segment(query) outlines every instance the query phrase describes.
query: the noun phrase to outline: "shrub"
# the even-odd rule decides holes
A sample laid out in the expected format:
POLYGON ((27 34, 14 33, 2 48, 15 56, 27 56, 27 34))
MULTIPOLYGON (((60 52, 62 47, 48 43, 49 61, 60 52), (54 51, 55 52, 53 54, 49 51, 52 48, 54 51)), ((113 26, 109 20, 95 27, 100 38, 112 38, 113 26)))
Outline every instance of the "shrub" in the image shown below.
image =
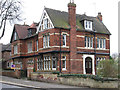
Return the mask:
POLYGON ((52 74, 58 74, 59 76, 60 72, 58 71, 54 71, 56 72, 52 72, 52 74))
POLYGON ((112 59, 108 60, 104 60, 100 61, 100 62, 97 67, 97 75, 99 75, 103 77, 110 77, 114 78, 118 76, 118 65, 117 61, 116 61, 112 59))

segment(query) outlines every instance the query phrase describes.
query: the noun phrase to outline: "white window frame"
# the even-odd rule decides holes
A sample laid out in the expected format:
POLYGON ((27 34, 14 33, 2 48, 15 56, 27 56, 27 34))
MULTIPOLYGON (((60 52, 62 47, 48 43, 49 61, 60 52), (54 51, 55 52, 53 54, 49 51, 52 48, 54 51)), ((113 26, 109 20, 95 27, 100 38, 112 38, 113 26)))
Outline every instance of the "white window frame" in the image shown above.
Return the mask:
POLYGON ((63 47, 66 47, 66 34, 63 34, 63 39, 64 37, 63 42, 65 42, 65 46, 64 44, 63 47))
POLYGON ((106 49, 106 39, 104 38, 97 38, 97 48, 100 49, 106 49))
POLYGON ((86 30, 92 30, 92 21, 84 20, 84 26, 86 30))
POLYGON ((43 35, 43 48, 47 48, 50 47, 50 36, 49 35, 45 35, 44 37, 43 35))
POLYGON ((93 37, 89 37, 85 36, 85 48, 93 48, 93 37))
POLYGON ((62 70, 66 70, 66 56, 63 56, 62 59, 62 70), (63 68, 63 61, 65 61, 65 68, 63 68), (63 57, 64 57, 64 58, 63 59, 63 57))

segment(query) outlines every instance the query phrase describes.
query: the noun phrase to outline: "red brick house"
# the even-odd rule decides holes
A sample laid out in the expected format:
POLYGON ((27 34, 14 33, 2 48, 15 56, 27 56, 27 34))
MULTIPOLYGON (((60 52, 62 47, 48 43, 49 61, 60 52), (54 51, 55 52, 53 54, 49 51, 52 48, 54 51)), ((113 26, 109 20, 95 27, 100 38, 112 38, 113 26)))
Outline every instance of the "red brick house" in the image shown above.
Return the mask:
POLYGON ((7 69, 12 67, 10 66, 14 63, 13 62, 11 59, 11 44, 10 43, 5 45, 3 44, 1 44, 1 55, 2 65, 2 69, 7 69))
POLYGON ((43 13, 42 15, 39 23, 34 23, 30 26, 26 25, 21 25, 15 24, 11 39, 12 54, 12 58, 14 62, 14 64, 19 65, 20 70, 21 69, 27 69, 28 64, 32 63, 36 72, 48 72, 59 71, 63 73, 70 73, 91 74, 96 74, 96 66, 99 61, 105 59, 109 59, 110 53, 110 35, 111 35, 109 31, 103 23, 102 20, 102 16, 99 12, 97 17, 94 17, 88 16, 84 14, 82 15, 76 14, 76 4, 70 2, 68 5, 68 12, 61 11, 48 8, 44 8, 43 13))

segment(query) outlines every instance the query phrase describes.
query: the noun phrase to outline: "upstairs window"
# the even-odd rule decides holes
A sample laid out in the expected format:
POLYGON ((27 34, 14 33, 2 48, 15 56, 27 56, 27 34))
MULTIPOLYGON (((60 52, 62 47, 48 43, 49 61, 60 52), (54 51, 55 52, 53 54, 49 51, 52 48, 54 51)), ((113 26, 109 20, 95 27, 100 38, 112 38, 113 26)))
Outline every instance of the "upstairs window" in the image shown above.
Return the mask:
POLYGON ((89 21, 85 20, 84 22, 84 26, 86 30, 92 30, 92 21, 89 21))
POLYGON ((43 48, 48 48, 50 43, 50 36, 49 35, 45 35, 44 37, 43 35, 43 48))
POLYGON ((44 29, 47 29, 48 27, 48 19, 46 19, 48 18, 44 19, 44 29))
POLYGON ((14 47, 14 54, 17 54, 18 52, 18 46, 16 44, 14 47))
POLYGON ((32 52, 32 42, 29 42, 28 45, 28 53, 32 52))
POLYGON ((89 37, 85 36, 85 47, 89 48, 93 48, 93 37, 89 37))
POLYGON ((31 36, 32 34, 32 30, 30 28, 28 31, 28 36, 31 36))
POLYGON ((63 46, 66 46, 66 36, 67 35, 63 34, 63 46))
POLYGON ((106 39, 102 38, 97 38, 97 48, 104 49, 106 48, 106 39))

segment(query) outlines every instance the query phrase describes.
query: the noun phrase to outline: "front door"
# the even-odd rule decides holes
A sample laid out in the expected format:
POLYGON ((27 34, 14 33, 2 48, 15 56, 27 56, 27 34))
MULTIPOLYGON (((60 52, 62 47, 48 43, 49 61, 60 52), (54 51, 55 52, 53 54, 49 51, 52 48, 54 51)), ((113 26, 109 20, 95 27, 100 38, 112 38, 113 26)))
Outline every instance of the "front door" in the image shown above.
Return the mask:
POLYGON ((85 60, 85 66, 86 74, 92 74, 92 59, 89 57, 88 56, 85 60))

